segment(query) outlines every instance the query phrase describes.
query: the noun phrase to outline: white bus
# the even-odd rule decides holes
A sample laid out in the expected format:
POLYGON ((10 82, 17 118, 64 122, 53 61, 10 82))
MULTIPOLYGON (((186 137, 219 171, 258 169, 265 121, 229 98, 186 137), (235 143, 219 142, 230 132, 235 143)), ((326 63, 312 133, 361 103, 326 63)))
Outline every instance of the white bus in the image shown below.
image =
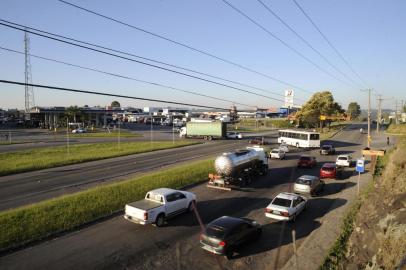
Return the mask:
POLYGON ((319 148, 320 146, 320 134, 316 132, 303 131, 295 130, 279 130, 278 144, 279 143, 285 143, 285 144, 294 146, 298 148, 300 147, 303 148, 319 148))

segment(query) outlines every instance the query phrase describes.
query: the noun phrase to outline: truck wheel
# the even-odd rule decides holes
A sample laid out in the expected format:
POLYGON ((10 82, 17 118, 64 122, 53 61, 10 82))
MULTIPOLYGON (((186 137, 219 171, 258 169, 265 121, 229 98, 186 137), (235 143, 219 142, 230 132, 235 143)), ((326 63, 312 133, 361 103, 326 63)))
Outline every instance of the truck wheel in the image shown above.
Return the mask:
POLYGON ((208 139, 210 141, 213 139, 212 136, 208 136, 207 140, 208 139))
POLYGON ((164 226, 165 222, 165 218, 164 214, 159 214, 157 218, 156 217, 156 221, 155 223, 157 227, 161 227, 164 226))

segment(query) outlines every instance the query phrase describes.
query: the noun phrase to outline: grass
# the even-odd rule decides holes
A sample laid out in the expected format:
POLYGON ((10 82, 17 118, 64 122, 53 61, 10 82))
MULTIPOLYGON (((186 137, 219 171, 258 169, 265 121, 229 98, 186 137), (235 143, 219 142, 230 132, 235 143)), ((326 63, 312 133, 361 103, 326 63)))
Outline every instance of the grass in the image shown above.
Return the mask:
POLYGON ((69 154, 67 154, 67 146, 47 147, 14 152, 0 153, 0 175, 4 175, 42 169, 89 161, 134 154, 184 146, 195 144, 199 142, 183 141, 172 142, 166 141, 157 141, 152 143, 150 142, 121 142, 119 146, 117 142, 113 142, 86 144, 79 144, 71 145, 69 149, 69 154))
POLYGON ((325 127, 323 129, 319 129, 316 131, 320 132, 320 140, 325 140, 330 138, 340 130, 344 128, 346 125, 347 124, 336 123, 332 123, 330 127, 331 128, 325 127))
POLYGON ((101 186, 77 193, 49 200, 28 206, 6 211, 0 213, 0 251, 20 246, 27 243, 40 240, 55 234, 74 229, 82 225, 113 214, 124 209, 124 204, 144 198, 146 192, 153 189, 162 187, 175 188, 180 188, 206 179, 213 166, 213 160, 209 159, 189 164, 163 170, 159 172, 137 177, 118 183, 101 186))
POLYGON ((400 135, 406 135, 406 124, 396 124, 398 125, 391 123, 393 124, 390 124, 386 131, 387 134, 400 135))
POLYGON ((264 131, 271 130, 275 128, 288 128, 293 127, 289 120, 283 119, 276 119, 261 118, 257 119, 241 119, 239 123, 236 124, 231 126, 230 129, 235 130, 237 130, 243 132, 249 132, 264 131))
MULTIPOLYGON (((332 270, 339 269, 340 263, 345 256, 348 248, 348 241, 353 231, 357 215, 363 203, 367 200, 368 196, 374 189, 374 181, 371 181, 366 189, 356 201, 352 206, 345 216, 343 221, 342 226, 341 232, 337 239, 331 248, 328 255, 325 259, 322 265, 319 269, 322 270, 332 270)), ((389 157, 392 152, 393 151, 389 151, 384 157, 378 157, 376 167, 375 166, 374 178, 380 176, 388 163, 389 157)))

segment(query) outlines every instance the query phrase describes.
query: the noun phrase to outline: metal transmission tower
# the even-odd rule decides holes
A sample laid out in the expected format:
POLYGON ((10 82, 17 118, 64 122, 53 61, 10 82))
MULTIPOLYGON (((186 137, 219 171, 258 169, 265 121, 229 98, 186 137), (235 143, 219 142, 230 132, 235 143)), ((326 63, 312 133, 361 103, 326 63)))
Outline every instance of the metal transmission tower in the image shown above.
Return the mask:
POLYGON ((25 54, 25 120, 30 120, 30 108, 34 106, 35 104, 34 95, 34 91, 33 86, 29 85, 33 83, 32 82, 31 65, 30 60, 30 40, 27 32, 26 31, 24 36, 25 54))

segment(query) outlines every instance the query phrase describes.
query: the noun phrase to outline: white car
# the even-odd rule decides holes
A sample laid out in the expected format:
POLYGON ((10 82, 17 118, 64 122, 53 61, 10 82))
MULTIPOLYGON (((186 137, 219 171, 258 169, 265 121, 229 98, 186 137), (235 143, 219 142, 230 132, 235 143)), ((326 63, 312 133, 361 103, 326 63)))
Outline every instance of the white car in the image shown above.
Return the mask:
POLYGON ((237 132, 227 132, 227 138, 232 139, 242 139, 242 134, 237 132))
POLYGON ((279 149, 283 150, 285 153, 289 152, 289 148, 288 147, 285 143, 281 143, 279 147, 279 149))
POLYGON ((86 130, 82 128, 80 128, 72 130, 72 133, 77 134, 81 133, 85 133, 86 131, 86 130))
POLYGON ((276 149, 272 149, 270 153, 270 158, 273 159, 273 158, 278 159, 285 159, 286 154, 285 153, 284 151, 278 148, 276 149))
POLYGON ((167 188, 160 188, 148 192, 146 195, 144 200, 137 201, 132 203, 126 204, 124 218, 134 223, 143 225, 150 224, 154 224, 158 227, 164 226, 166 220, 184 212, 190 212, 192 211, 196 201, 196 195, 190 192, 189 192, 167 188))
POLYGON ((288 221, 290 220, 295 221, 298 214, 299 214, 306 208, 307 204, 307 199, 300 195, 292 193, 283 192, 278 194, 266 208, 265 211, 265 215, 266 217, 278 220, 284 220, 288 221))
POLYGON ((336 160, 336 165, 339 166, 350 167, 352 165, 353 161, 351 156, 347 155, 339 155, 336 160))

